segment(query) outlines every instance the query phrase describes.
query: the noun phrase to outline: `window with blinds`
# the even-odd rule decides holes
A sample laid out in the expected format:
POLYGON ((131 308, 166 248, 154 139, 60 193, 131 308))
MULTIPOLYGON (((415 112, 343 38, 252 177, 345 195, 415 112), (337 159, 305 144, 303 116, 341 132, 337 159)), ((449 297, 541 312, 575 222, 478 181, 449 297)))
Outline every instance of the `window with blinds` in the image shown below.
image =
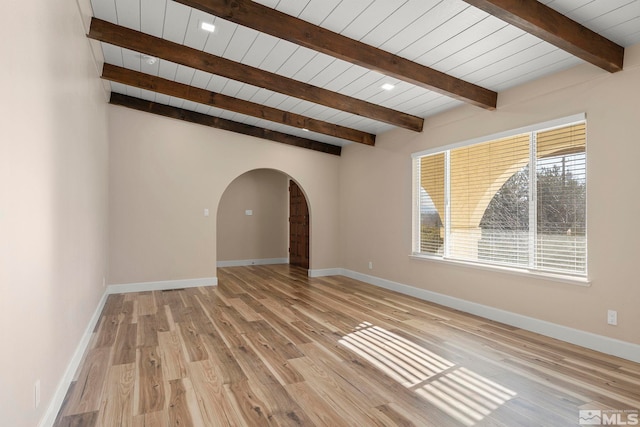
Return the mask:
POLYGON ((456 260, 511 267, 536 271, 586 276, 587 267, 586 262, 587 242, 586 235, 586 122, 582 120, 548 128, 532 129, 508 136, 438 152, 414 155, 415 198, 414 219, 414 253, 456 260))

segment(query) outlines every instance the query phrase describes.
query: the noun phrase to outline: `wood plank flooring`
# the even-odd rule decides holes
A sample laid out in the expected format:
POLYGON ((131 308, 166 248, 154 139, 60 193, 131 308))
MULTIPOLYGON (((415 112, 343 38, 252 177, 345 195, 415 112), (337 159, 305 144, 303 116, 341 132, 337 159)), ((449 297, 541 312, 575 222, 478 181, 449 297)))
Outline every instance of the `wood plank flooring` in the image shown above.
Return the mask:
POLYGON ((81 366, 71 386, 56 421, 56 427, 69 426, 283 426, 578 426, 580 409, 585 417, 601 413, 631 421, 640 404, 640 365, 355 281, 341 276, 309 279, 304 270, 286 265, 218 268, 219 286, 109 296, 81 366))

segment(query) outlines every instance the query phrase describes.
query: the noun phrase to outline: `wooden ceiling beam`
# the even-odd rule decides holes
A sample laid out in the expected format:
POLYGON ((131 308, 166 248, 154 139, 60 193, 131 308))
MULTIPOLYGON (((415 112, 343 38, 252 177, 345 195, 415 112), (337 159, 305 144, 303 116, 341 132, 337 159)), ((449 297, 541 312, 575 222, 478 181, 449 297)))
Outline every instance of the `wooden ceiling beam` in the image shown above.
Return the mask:
POLYGON ((122 106, 145 112, 189 122, 220 129, 294 146, 339 156, 341 153, 341 147, 262 128, 232 121, 175 107, 144 100, 121 94, 111 93, 110 104, 122 106))
POLYGON ((346 140, 373 146, 375 142, 375 135, 357 130, 270 107, 217 93, 147 74, 109 64, 104 64, 102 78, 111 81, 207 105, 302 129, 308 130, 346 140))
POLYGON ((297 44, 410 83, 480 107, 492 110, 496 108, 497 93, 414 62, 323 28, 250 0, 175 0, 178 2, 221 18, 297 44))
POLYGON ((565 16, 544 4, 534 0, 464 0, 465 2, 478 8, 545 41, 607 71, 613 73, 623 69, 624 48, 565 16))
POLYGON ((92 18, 88 37, 93 39, 125 48, 238 81, 329 107, 418 132, 422 130, 424 119, 324 89, 289 78, 265 71, 182 45, 107 22, 96 18, 92 18))

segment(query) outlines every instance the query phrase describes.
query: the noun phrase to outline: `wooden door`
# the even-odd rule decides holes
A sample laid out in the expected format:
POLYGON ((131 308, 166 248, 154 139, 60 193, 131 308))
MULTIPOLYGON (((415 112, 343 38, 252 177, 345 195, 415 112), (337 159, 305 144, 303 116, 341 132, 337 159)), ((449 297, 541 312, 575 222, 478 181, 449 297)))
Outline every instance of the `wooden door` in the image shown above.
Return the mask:
POLYGON ((289 216, 290 230, 290 242, 289 246, 290 258, 290 264, 296 266, 309 269, 309 211, 306 199, 299 186, 291 180, 289 189, 290 195, 290 212, 289 216))

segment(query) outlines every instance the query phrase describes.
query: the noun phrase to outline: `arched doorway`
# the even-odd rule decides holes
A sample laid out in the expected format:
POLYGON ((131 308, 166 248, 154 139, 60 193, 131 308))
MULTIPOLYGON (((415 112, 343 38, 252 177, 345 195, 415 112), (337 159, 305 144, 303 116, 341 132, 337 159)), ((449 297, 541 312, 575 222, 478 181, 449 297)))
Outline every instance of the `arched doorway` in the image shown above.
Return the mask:
POLYGON ((292 180, 290 180, 289 189, 289 264, 307 269, 309 269, 309 208, 304 194, 298 185, 292 180))
POLYGON ((232 180, 221 196, 217 211, 216 221, 217 267, 241 266, 246 265, 289 264, 307 269, 310 265, 310 208, 303 188, 290 176, 278 169, 251 169, 232 180))

